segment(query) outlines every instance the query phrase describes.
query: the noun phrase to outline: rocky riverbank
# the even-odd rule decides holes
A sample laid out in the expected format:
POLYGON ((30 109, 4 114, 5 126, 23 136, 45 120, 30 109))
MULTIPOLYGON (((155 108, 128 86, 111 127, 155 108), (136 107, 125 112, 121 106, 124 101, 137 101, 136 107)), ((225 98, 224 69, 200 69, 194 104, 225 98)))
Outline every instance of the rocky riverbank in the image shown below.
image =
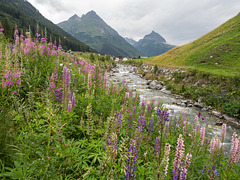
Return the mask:
MULTIPOLYGON (((230 124, 240 128, 240 124, 237 118, 234 118, 222 113, 218 110, 214 109, 210 106, 205 106, 205 104, 201 102, 201 97, 200 97, 195 100, 191 99, 187 99, 184 97, 180 95, 170 93, 172 92, 166 89, 166 82, 162 81, 154 80, 149 80, 146 75, 147 74, 153 74, 157 72, 157 74, 162 76, 168 81, 173 81, 175 80, 173 74, 175 73, 181 74, 185 72, 187 72, 186 71, 178 69, 173 69, 162 67, 157 67, 149 65, 144 64, 138 68, 133 68, 133 73, 135 73, 142 78, 147 79, 147 84, 149 89, 153 89, 158 90, 164 93, 174 95, 176 99, 180 100, 180 102, 173 102, 173 104, 175 104, 179 106, 188 107, 192 107, 194 106, 198 108, 199 108, 200 113, 202 111, 208 111, 208 113, 213 115, 220 119, 219 120, 216 124, 216 125, 220 125, 225 121, 230 124)), ((194 85, 198 85, 197 81, 194 85)))

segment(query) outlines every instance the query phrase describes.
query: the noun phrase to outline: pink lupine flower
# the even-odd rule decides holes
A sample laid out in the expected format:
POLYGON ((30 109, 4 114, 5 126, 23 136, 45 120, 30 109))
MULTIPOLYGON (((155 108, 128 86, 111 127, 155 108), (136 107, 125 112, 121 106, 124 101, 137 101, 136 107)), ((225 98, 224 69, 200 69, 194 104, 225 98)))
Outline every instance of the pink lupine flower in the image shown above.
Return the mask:
POLYGON ((200 145, 203 145, 205 134, 205 126, 202 126, 200 130, 200 140, 199 138, 200 142, 200 145))
POLYGON ((187 171, 191 163, 192 154, 187 153, 185 161, 185 166, 184 166, 180 175, 180 180, 185 180, 187 176, 187 171))
POLYGON ((220 149, 220 139, 216 136, 212 138, 210 145, 210 150, 211 154, 213 154, 218 150, 220 149))
POLYGON ((88 86, 87 86, 89 91, 91 91, 92 77, 92 75, 90 71, 88 74, 88 86))
POLYGON ((182 165, 183 161, 182 163, 182 159, 184 155, 185 150, 184 145, 184 141, 182 137, 182 134, 180 134, 178 140, 176 150, 176 152, 173 165, 174 167, 174 169, 180 169, 182 165))
POLYGON ((4 30, 4 28, 0 28, 0 32, 3 32, 4 30))
POLYGON ((196 115, 194 120, 196 124, 197 123, 199 122, 199 117, 200 116, 196 115))
POLYGON ((233 163, 237 163, 239 161, 240 155, 240 141, 238 138, 237 140, 237 135, 234 131, 232 138, 232 143, 230 151, 230 162, 233 163))
POLYGON ((223 142, 226 136, 226 124, 223 124, 222 127, 222 142, 223 142))
POLYGON ((14 34, 18 34, 20 32, 16 29, 14 32, 14 34))
POLYGON ((167 143, 165 145, 164 158, 163 157, 164 164, 165 166, 163 171, 165 172, 164 175, 166 178, 168 169, 169 161, 170 149, 171 145, 167 143))

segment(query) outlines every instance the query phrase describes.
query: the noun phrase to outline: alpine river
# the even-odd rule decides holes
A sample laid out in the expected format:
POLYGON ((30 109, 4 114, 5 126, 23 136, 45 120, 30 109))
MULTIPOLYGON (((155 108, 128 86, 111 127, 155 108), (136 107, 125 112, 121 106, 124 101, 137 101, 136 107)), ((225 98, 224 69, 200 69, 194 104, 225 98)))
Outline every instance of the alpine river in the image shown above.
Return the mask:
MULTIPOLYGON (((187 107, 181 106, 181 100, 176 98, 176 95, 171 94, 171 93, 163 88, 163 90, 159 90, 149 89, 147 83, 148 81, 140 77, 135 73, 137 68, 129 65, 121 65, 117 64, 117 67, 113 69, 108 75, 108 80, 114 83, 119 83, 123 82, 123 81, 127 83, 129 88, 137 91, 140 96, 140 100, 143 101, 150 102, 151 100, 155 100, 155 102, 162 102, 165 107, 169 109, 174 109, 174 116, 183 116, 187 118, 190 123, 194 121, 195 117, 199 112, 204 119, 200 118, 200 124, 205 126, 206 130, 206 135, 212 137, 216 135, 221 136, 221 130, 222 126, 217 126, 216 124, 219 120, 218 118, 208 113, 208 111, 201 111, 201 109, 196 107, 187 107)), ((236 132, 240 136, 240 129, 234 127, 228 124, 227 125, 227 131, 226 138, 224 144, 226 150, 229 151, 233 132, 236 132)))

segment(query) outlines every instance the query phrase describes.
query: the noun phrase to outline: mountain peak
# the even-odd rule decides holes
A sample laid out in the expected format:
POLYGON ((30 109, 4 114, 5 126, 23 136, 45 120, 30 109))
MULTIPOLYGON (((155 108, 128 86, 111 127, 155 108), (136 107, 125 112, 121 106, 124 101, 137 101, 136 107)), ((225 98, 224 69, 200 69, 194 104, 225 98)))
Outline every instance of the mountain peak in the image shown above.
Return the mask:
POLYGON ((166 42, 166 41, 161 35, 154 31, 153 30, 150 34, 146 35, 145 35, 144 39, 155 40, 161 42, 166 42))
POLYGON ((69 20, 76 20, 80 18, 77 14, 74 14, 73 16, 68 19, 69 20))
POLYGON ((97 14, 95 11, 92 10, 87 13, 88 14, 82 15, 82 18, 91 19, 101 19, 97 14))

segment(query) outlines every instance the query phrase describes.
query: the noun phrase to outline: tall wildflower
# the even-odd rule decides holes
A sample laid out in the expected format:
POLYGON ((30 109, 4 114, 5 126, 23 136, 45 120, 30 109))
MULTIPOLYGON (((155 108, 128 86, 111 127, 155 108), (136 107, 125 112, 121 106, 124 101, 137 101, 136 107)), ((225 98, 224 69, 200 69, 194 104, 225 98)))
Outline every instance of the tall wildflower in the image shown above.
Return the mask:
POLYGON ((66 66, 66 64, 63 68, 63 76, 64 86, 67 87, 65 88, 69 90, 70 88, 70 71, 66 66))
POLYGON ((126 165, 125 165, 127 169, 126 168, 125 175, 126 173, 125 179, 128 180, 132 179, 136 179, 135 171, 137 167, 137 160, 138 152, 136 146, 136 142, 133 140, 128 150, 127 157, 126 165))
POLYGON ((88 74, 88 84, 87 85, 89 93, 91 93, 92 81, 92 77, 91 70, 88 74))
POLYGON ((185 160, 185 165, 183 166, 182 171, 180 175, 180 180, 185 180, 187 176, 187 171, 191 163, 192 154, 187 153, 185 160))
POLYGON ((238 138, 237 140, 237 135, 234 131, 232 138, 232 143, 230 151, 230 162, 233 164, 237 163, 239 161, 240 157, 240 141, 238 138))
POLYGON ((164 177, 168 176, 167 175, 168 170, 169 162, 170 149, 171 145, 167 143, 165 145, 164 155, 163 159, 164 169, 163 168, 164 173, 164 177))
POLYGON ((155 157, 153 158, 159 159, 161 155, 160 154, 160 141, 161 141, 160 137, 156 137, 154 149, 154 153, 155 157))
POLYGON ((86 113, 87 117, 87 133, 90 137, 90 140, 92 138, 93 128, 93 124, 94 126, 93 122, 92 107, 91 103, 89 103, 87 107, 86 113))
POLYGON ((66 66, 66 64, 63 68, 63 84, 64 84, 63 88, 64 86, 63 91, 63 106, 65 109, 69 109, 70 107, 69 102, 71 93, 70 95, 70 71, 66 66))
POLYGON ((226 126, 225 122, 222 126, 222 144, 224 142, 226 135, 226 126))
POLYGON ((143 136, 146 123, 146 120, 144 116, 139 116, 138 123, 138 125, 136 131, 135 137, 137 145, 139 145, 140 142, 143 136))
POLYGON ((107 71, 105 71, 104 78, 104 90, 107 86, 107 71))
POLYGON ((205 126, 202 126, 200 130, 200 140, 199 138, 200 142, 200 145, 203 145, 205 136, 205 126))
POLYGON ((178 140, 176 150, 174 161, 173 165, 174 167, 174 169, 179 170, 181 169, 183 163, 182 160, 183 159, 185 150, 184 145, 184 141, 182 135, 183 134, 180 134, 178 140))
POLYGON ((211 141, 210 146, 210 150, 211 154, 213 154, 220 149, 220 139, 216 136, 212 138, 211 141))

